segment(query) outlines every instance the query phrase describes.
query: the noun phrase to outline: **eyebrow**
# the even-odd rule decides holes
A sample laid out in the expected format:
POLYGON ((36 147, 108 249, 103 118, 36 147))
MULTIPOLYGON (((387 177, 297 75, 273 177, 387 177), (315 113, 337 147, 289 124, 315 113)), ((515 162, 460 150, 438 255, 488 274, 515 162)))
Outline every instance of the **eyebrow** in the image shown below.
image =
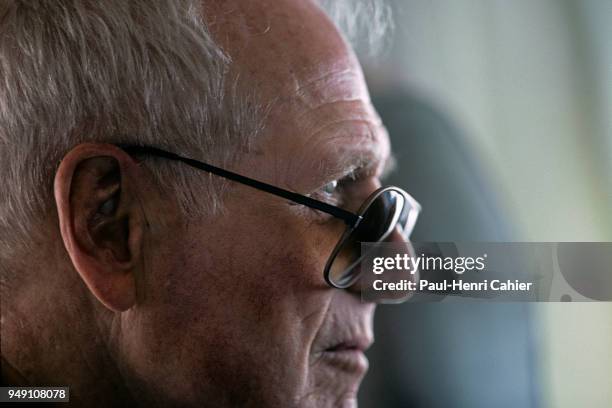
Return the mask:
POLYGON ((325 179, 341 179, 351 174, 365 174, 369 176, 375 176, 380 179, 383 180, 397 168, 397 159, 392 153, 384 159, 384 163, 381 166, 380 161, 375 153, 371 151, 362 151, 361 154, 353 154, 346 151, 344 160, 342 159, 335 161, 334 164, 325 169, 325 179), (374 174, 379 167, 381 167, 380 173, 374 174))
POLYGON ((385 180, 392 173, 398 168, 398 162, 396 157, 392 152, 386 159, 383 168, 379 177, 381 180, 385 180))

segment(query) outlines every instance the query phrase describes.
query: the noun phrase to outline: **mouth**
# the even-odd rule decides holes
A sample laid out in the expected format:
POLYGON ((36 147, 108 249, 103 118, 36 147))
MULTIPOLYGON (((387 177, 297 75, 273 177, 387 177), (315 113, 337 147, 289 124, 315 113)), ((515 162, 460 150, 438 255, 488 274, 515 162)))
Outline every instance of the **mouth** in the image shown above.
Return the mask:
POLYGON ((355 339, 343 340, 336 343, 329 347, 325 348, 321 354, 321 360, 337 369, 348 373, 364 375, 367 371, 369 364, 364 352, 372 345, 372 340, 365 338, 357 338, 355 339))
POLYGON ((372 344, 374 341, 366 337, 358 337, 351 339, 341 340, 325 349, 326 352, 335 352, 354 351, 365 352, 372 344))

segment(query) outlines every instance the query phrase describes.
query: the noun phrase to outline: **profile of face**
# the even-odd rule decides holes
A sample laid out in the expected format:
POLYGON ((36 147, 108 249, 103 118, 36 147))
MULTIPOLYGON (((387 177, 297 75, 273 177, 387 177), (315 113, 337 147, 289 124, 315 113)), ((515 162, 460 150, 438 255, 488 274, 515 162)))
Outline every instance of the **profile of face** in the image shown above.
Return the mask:
MULTIPOLYGON (((77 146, 64 157, 55 177, 55 195, 62 240, 71 262, 96 306, 95 324, 99 329, 96 342, 108 355, 101 364, 114 384, 137 402, 162 406, 344 407, 356 405, 356 394, 368 367, 364 352, 372 343, 374 304, 362 302, 358 289, 333 289, 324 282, 323 268, 345 227, 341 220, 244 185, 230 183, 223 196, 223 210, 209 216, 185 218, 174 199, 160 194, 146 168, 124 151, 111 145, 88 143, 77 146)), ((371 104, 359 63, 348 45, 325 14, 314 2, 299 0, 262 0, 255 2, 232 0, 207 4, 205 18, 214 37, 232 59, 231 66, 242 87, 251 87, 268 108, 264 129, 250 150, 230 170, 355 211, 381 185, 379 180, 389 154, 388 136, 371 104)), ((210 177, 202 172, 202 183, 210 177)))

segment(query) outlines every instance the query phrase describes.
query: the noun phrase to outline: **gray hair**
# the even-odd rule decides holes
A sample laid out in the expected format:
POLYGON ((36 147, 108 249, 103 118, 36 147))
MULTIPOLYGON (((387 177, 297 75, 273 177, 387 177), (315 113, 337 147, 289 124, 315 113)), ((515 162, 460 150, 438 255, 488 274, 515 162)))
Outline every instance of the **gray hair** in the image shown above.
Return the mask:
MULTIPOLYGON (((52 209, 52 181, 58 162, 75 145, 88 141, 153 145, 203 160, 213 156, 217 165, 226 165, 249 147, 250 139, 260 133, 263 121, 261 108, 253 98, 244 95, 228 77, 229 58, 213 40, 201 18, 201 0, 126 1, 122 0, 62 0, 46 1, 4 0, 0 5, 0 171, 5 189, 0 196, 0 264, 4 264, 16 248, 24 248, 32 240, 38 225, 52 209)), ((209 178, 207 183, 202 182, 203 174, 184 166, 160 161, 149 167, 159 186, 172 192, 186 212, 201 213, 218 210, 224 183, 217 178, 209 178)), ((364 0, 357 4, 357 13, 346 11, 352 2, 323 0, 322 4, 351 37, 364 25, 356 16, 375 17, 377 27, 383 27, 386 7, 374 7, 375 0, 364 0)), ((376 27, 368 38, 370 44, 384 32, 376 27)))
POLYGON ((382 54, 390 44, 388 40, 392 37, 389 34, 394 28, 390 3, 378 0, 317 0, 320 5, 352 44, 358 54, 365 59, 382 54))
MULTIPOLYGON (((255 109, 246 97, 240 97, 237 87, 226 81, 229 59, 213 40, 201 18, 201 11, 194 0, 126 1, 71 0, 37 1, 7 0, 0 7, 0 171, 3 177, 4 191, 0 198, 0 259, 7 257, 10 249, 27 243, 32 236, 33 228, 50 210, 52 203, 52 180, 58 163, 66 152, 79 143, 87 141, 154 145, 201 159, 214 155, 216 163, 224 164, 248 144, 248 135, 257 134, 259 123, 255 109)), ((185 210, 209 211, 219 205, 219 181, 211 178, 209 183, 202 183, 202 175, 187 167, 161 161, 150 167, 159 185, 173 190, 185 210)))

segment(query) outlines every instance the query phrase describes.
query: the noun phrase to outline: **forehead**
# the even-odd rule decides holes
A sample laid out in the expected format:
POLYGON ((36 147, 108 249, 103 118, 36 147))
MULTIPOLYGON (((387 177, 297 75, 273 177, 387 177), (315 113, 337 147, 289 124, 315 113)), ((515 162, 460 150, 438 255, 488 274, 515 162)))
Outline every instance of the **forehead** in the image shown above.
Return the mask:
POLYGON ((268 105, 265 140, 268 150, 275 150, 279 158, 293 153, 292 166, 305 165, 300 159, 311 159, 313 168, 302 170, 313 175, 332 172, 350 162, 383 160, 388 154, 387 136, 371 104, 361 69, 353 52, 321 9, 311 0, 260 0, 256 2, 231 0, 215 3, 208 11, 207 19, 213 34, 233 60, 232 67, 241 87, 246 87, 268 105))
POLYGON ((216 0, 211 2, 206 2, 204 7, 205 17, 212 34, 233 61, 231 68, 239 79, 241 86, 256 89, 260 95, 272 99, 284 94, 293 92, 307 86, 312 82, 340 72, 353 69, 358 66, 352 51, 322 10, 311 0, 259 0, 255 1, 235 0, 216 0))

